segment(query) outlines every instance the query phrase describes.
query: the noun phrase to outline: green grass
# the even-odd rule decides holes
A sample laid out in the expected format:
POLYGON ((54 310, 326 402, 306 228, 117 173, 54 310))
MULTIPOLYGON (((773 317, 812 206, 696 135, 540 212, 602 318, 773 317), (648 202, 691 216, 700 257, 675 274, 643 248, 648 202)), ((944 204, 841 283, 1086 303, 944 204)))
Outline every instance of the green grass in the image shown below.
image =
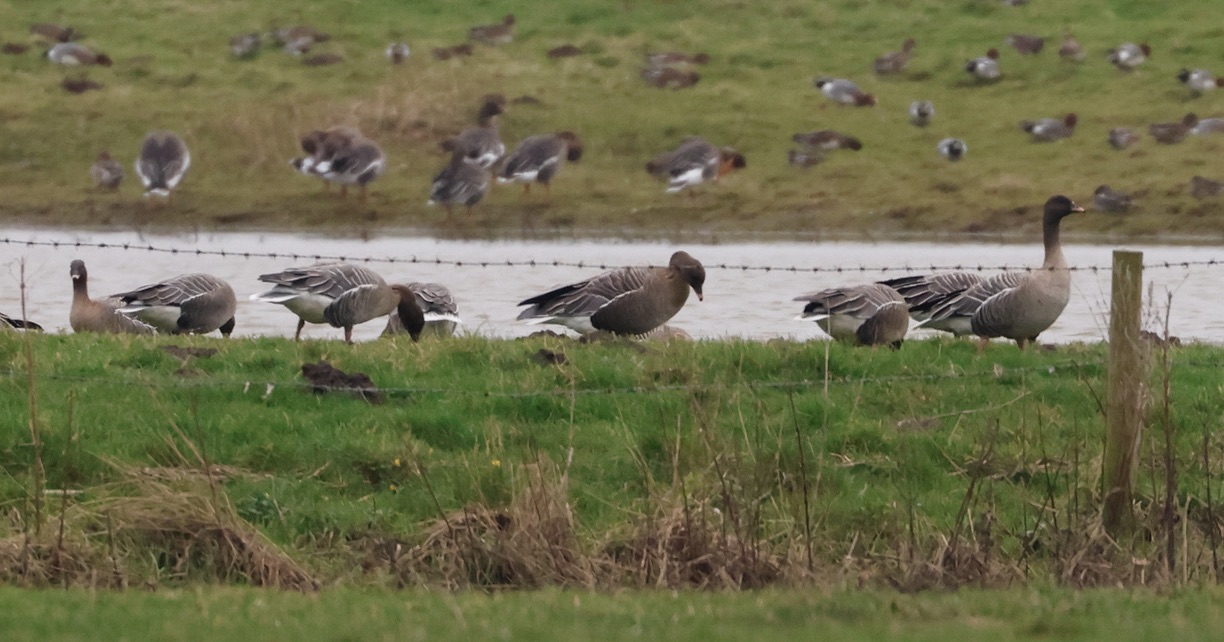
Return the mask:
POLYGON ((0 112, 7 128, 0 144, 0 217, 9 222, 82 225, 197 225, 207 227, 421 227, 442 233, 497 234, 523 226, 575 228, 589 234, 761 231, 846 232, 857 234, 958 234, 970 231, 1035 233, 1038 207, 1050 193, 1067 193, 1084 203, 1101 182, 1135 193, 1141 209, 1133 215, 1088 217, 1072 225, 1071 233, 1220 238, 1219 204, 1191 200, 1185 187, 1193 174, 1212 175, 1222 142, 1203 138, 1163 147, 1146 140, 1133 152, 1113 152, 1104 141, 1109 127, 1175 120, 1188 111, 1217 116, 1224 108, 1224 91, 1192 100, 1174 77, 1181 66, 1224 70, 1224 40, 1219 27, 1199 19, 1200 3, 1188 0, 1159 4, 1117 0, 1041 3, 1015 8, 984 0, 805 3, 540 1, 517 3, 314 2, 290 11, 237 2, 90 2, 66 0, 50 8, 28 2, 10 8, 6 41, 31 41, 21 30, 29 22, 55 20, 74 25, 117 64, 88 71, 105 89, 74 97, 57 86, 66 72, 29 53, 0 58, 0 112), (430 179, 444 162, 436 143, 471 122, 480 96, 488 91, 539 98, 541 105, 511 105, 501 127, 508 142, 543 131, 571 128, 585 137, 588 154, 558 177, 552 207, 520 199, 517 188, 493 190, 473 220, 447 226, 440 211, 424 207, 430 179), (321 196, 319 183, 293 174, 286 164, 304 130, 341 123, 358 125, 388 151, 389 171, 375 184, 368 207, 321 196), (183 133, 196 161, 171 207, 143 207, 132 176, 119 196, 90 194, 87 168, 98 150, 108 148, 129 167, 144 133, 161 127, 183 133), (644 162, 690 133, 735 146, 748 156, 748 169, 695 198, 671 197, 641 169, 644 162), (271 47, 248 63, 230 60, 225 41, 236 33, 303 21, 333 34, 321 49, 345 55, 342 65, 312 70, 271 47), (649 89, 636 77, 643 52, 671 49, 708 52, 712 59, 695 89, 674 92, 649 89), (831 127, 863 138, 863 152, 838 154, 806 172, 784 164, 791 133, 831 127), (970 87, 961 66, 1014 31, 1049 37, 1046 51, 1028 59, 1004 49, 1002 82, 970 87), (492 22, 509 10, 519 17, 516 42, 501 48, 479 47, 469 60, 432 61, 428 48, 462 42, 468 26, 492 22), (821 73, 852 78, 880 98, 875 109, 838 108, 826 103, 809 82, 821 73), (1071 140, 1049 145, 1028 144, 1016 121, 1079 112, 1081 128, 1071 140), (909 36, 919 41, 909 73, 901 78, 873 78, 870 61, 909 36), (1156 52, 1143 68, 1125 75, 1105 63, 1105 50, 1124 41, 1148 41, 1156 52), (1062 29, 1072 29, 1090 56, 1079 67, 1060 62, 1055 52, 1062 29), (935 100, 938 120, 925 131, 909 126, 904 110, 917 97, 935 100), (933 149, 948 134, 965 138, 971 148, 964 163, 946 164, 933 149), (403 38, 413 46, 413 57, 396 68, 381 58, 385 43, 403 38), (583 46, 591 54, 553 62, 543 52, 564 42, 583 46))

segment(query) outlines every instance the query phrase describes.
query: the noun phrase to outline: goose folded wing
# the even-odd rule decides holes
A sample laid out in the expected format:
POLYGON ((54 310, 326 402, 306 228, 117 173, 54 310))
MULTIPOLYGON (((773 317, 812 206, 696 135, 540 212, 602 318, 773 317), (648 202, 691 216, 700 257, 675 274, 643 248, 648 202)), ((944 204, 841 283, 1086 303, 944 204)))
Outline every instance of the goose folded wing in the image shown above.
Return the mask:
POLYGON ((645 267, 627 267, 603 273, 586 281, 560 286, 542 294, 523 301, 519 305, 532 305, 518 316, 520 320, 536 317, 549 316, 575 317, 592 316, 618 297, 643 288, 653 276, 652 269, 645 267))

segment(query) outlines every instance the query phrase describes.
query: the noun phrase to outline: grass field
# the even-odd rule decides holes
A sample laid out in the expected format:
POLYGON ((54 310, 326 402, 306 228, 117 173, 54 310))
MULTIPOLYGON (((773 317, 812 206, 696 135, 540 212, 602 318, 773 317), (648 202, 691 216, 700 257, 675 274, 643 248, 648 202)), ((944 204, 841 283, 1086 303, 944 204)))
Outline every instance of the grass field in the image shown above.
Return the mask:
POLYGON ((1224 71, 1224 39, 1194 1, 1087 0, 1011 7, 988 0, 845 0, 829 3, 535 1, 531 2, 315 2, 288 11, 233 1, 177 2, 63 0, 53 6, 24 2, 8 7, 4 41, 34 44, 23 25, 42 20, 71 24, 87 34, 82 42, 108 52, 116 65, 87 71, 104 89, 72 96, 58 86, 63 77, 78 77, 38 57, 40 45, 21 55, 0 57, 4 138, 0 143, 0 218, 11 223, 130 226, 420 228, 447 234, 496 234, 522 227, 575 229, 584 234, 768 231, 819 233, 954 235, 977 231, 1034 234, 1039 206, 1051 193, 1067 193, 1084 204, 1101 182, 1134 193, 1140 205, 1135 214, 1086 217, 1076 231, 1134 237, 1189 236, 1201 241, 1221 238, 1220 204, 1189 198, 1186 185, 1194 173, 1214 178, 1223 139, 1199 137, 1168 147, 1146 139, 1132 151, 1115 152, 1104 142, 1108 128, 1177 120, 1189 110, 1206 117, 1224 112, 1224 90, 1193 99, 1174 77, 1182 66, 1224 71), (436 143, 471 123, 480 97, 490 91, 535 98, 539 104, 511 104, 501 126, 508 143, 545 130, 574 129, 587 141, 587 155, 557 178, 552 206, 521 198, 516 187, 494 189, 473 219, 447 224, 441 211, 424 206, 431 176, 446 162, 436 143), (319 183, 294 174, 287 165, 303 131, 343 123, 358 126, 388 151, 389 172, 375 183, 368 207, 322 195, 319 183), (129 168, 144 133, 161 127, 183 133, 196 160, 172 206, 147 208, 131 175, 118 195, 91 193, 87 168, 99 150, 108 149, 129 168), (644 162, 691 133, 736 147, 748 156, 748 168, 693 198, 668 196, 642 169, 644 162), (270 46, 250 62, 230 59, 226 43, 230 35, 295 23, 308 23, 334 36, 319 48, 346 57, 340 65, 314 69, 270 46), (712 57, 695 88, 677 91, 650 89, 637 77, 643 53, 664 50, 704 51, 712 57), (840 152, 808 171, 786 166, 792 132, 836 128, 865 141, 860 153, 840 152), (429 48, 463 42, 468 26, 493 22, 509 10, 519 18, 514 42, 499 48, 479 46, 469 59, 433 61, 429 48), (852 78, 880 100, 876 108, 839 108, 824 101, 810 81, 821 74, 852 78), (1073 111, 1081 116, 1075 137, 1055 144, 1030 144, 1016 122, 1073 111), (874 57, 897 48, 908 35, 919 41, 909 72, 897 78, 877 78, 869 71, 874 57), (1141 69, 1123 74, 1105 62, 1105 51, 1125 41, 1148 41, 1155 53, 1141 69), (990 86, 973 86, 961 66, 991 47, 1002 48, 1003 80, 990 86), (1009 32, 1036 33, 1050 39, 1044 52, 1024 58, 1001 43, 1009 32), (939 110, 934 125, 922 131, 906 123, 905 110, 915 98, 931 98, 939 110), (1073 31, 1089 53, 1081 65, 1062 62, 1055 53, 1064 28, 1073 31), (935 143, 947 135, 969 142, 968 159, 953 165, 935 155, 935 143), (415 53, 396 67, 381 56, 387 42, 407 40, 415 53), (544 52, 567 42, 584 49, 579 57, 550 61, 544 52))

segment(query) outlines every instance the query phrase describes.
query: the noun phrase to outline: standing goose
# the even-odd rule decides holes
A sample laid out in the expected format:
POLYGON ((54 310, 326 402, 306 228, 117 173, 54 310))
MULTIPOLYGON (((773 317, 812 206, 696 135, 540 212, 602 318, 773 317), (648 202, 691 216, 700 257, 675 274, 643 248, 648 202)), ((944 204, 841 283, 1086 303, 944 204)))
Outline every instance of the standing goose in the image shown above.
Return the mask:
POLYGON ((280 272, 261 275, 258 280, 273 284, 272 290, 252 295, 250 299, 283 305, 300 317, 293 340, 298 340, 305 323, 328 324, 345 329, 345 341, 351 343, 351 334, 353 326, 397 310, 415 341, 424 323, 422 311, 406 286, 388 286, 381 276, 367 268, 348 263, 323 263, 305 267, 287 269, 280 272))
POLYGON ((140 287, 129 292, 113 295, 122 302, 121 312, 154 327, 160 332, 172 334, 205 334, 218 329, 223 337, 229 337, 235 326, 236 297, 230 285, 224 281, 208 274, 196 273, 177 276, 168 280, 140 287))
POLYGON ((853 344, 866 346, 887 345, 895 349, 900 347, 908 330, 909 322, 908 306, 902 296, 895 290, 883 284, 875 283, 863 285, 829 289, 797 297, 793 300, 807 303, 798 320, 812 320, 825 332, 836 340, 853 344))
POLYGON ((875 59, 873 66, 875 73, 882 75, 896 74, 905 70, 912 55, 912 51, 916 45, 916 41, 912 38, 906 38, 900 51, 892 52, 887 53, 875 59))
POLYGON ((51 62, 67 66, 84 66, 93 65, 110 66, 114 63, 111 58, 104 53, 96 52, 82 45, 70 42, 63 42, 50 48, 45 55, 51 62))
POLYGON ((975 58, 966 62, 965 67, 965 71, 981 81, 993 81, 1001 78, 1001 70, 998 62, 999 54, 998 49, 990 48, 984 57, 975 58))
POLYGON ((676 150, 661 155, 646 164, 646 170, 651 174, 668 181, 667 193, 675 193, 707 181, 715 181, 737 169, 746 167, 746 160, 743 155, 728 147, 719 149, 700 137, 691 136, 684 139, 676 150))
POLYGON ((0 331, 8 328, 21 329, 33 331, 42 331, 45 329, 42 326, 34 322, 22 319, 10 317, 4 313, 0 313, 0 331))
POLYGON ((300 138, 300 146, 307 156, 296 158, 290 161, 291 165, 301 173, 308 176, 316 176, 324 180, 324 184, 329 190, 330 182, 323 178, 323 174, 331 169, 331 165, 336 155, 364 137, 355 127, 338 126, 323 130, 312 130, 300 138))
POLYGON ((1149 126, 1149 132, 1153 139, 1160 143, 1167 144, 1175 144, 1183 141, 1192 129, 1197 126, 1199 119, 1194 113, 1187 113, 1180 122, 1156 123, 1149 126))
POLYGON ((1070 271, 1060 243, 1060 222, 1065 216, 1085 210, 1061 194, 1046 200, 1043 216, 1043 236, 1045 255, 1041 268, 1030 272, 1006 272, 986 279, 934 309, 929 320, 918 327, 934 327, 935 323, 962 324, 968 319, 970 331, 983 339, 982 348, 990 337, 1005 337, 1015 340, 1021 350, 1058 319, 1070 298, 1070 271))
POLYGON ((1028 120, 1020 121, 1019 125, 1022 130, 1029 134, 1034 142, 1052 142, 1073 136, 1078 119, 1076 113, 1069 113, 1063 119, 1049 118, 1044 118, 1033 121, 1028 120))
POLYGON ((498 132, 497 117, 503 113, 502 97, 486 97, 477 115, 478 126, 463 131, 455 138, 465 150, 468 162, 476 164, 485 169, 490 168, 505 155, 506 150, 498 132))
POLYGON ((184 141, 176 134, 168 131, 159 131, 148 134, 142 143, 140 153, 135 163, 135 169, 145 188, 145 196, 155 195, 168 198, 172 191, 180 182, 190 166, 191 158, 184 141))
POLYGON ((626 267, 608 271, 587 280, 557 287, 519 303, 528 307, 517 318, 532 324, 548 323, 562 325, 584 334, 600 330, 620 335, 641 335, 652 331, 665 323, 681 310, 687 300, 690 287, 703 300, 704 269, 701 263, 686 252, 678 251, 671 256, 667 267, 626 267))
MULTIPOLYGON (((406 285, 413 293, 418 306, 423 312, 424 326, 420 334, 441 337, 453 336, 458 325, 463 323, 458 314, 457 304, 448 288, 441 284, 413 282, 406 285)), ((381 336, 388 336, 407 333, 397 311, 393 311, 389 316, 387 324, 381 336)))
POLYGON ((442 144, 442 148, 453 153, 449 162, 434 178, 431 185, 430 195, 427 205, 442 204, 446 210, 448 219, 453 215, 453 206, 457 204, 466 206, 466 215, 471 217, 472 209, 484 197, 489 185, 489 176, 485 169, 478 165, 464 161, 467 155, 461 143, 456 139, 449 139, 442 144))
POLYGON ((90 174, 95 183, 97 189, 117 190, 124 176, 124 171, 121 165, 111 157, 107 151, 101 151, 90 169, 90 174))
POLYGON ((520 142, 505 160, 498 181, 503 183, 515 181, 524 183, 524 193, 528 193, 533 182, 541 183, 551 199, 550 182, 566 161, 573 162, 579 161, 583 153, 583 145, 577 135, 567 130, 557 133, 532 136, 520 142))
POLYGON ((1108 58, 1109 62, 1122 71, 1131 71, 1144 62, 1151 54, 1151 49, 1149 45, 1145 43, 1141 44, 1125 43, 1114 49, 1111 49, 1108 53, 1108 58))
MULTIPOLYGON (((972 272, 952 272, 926 275, 910 275, 886 280, 879 282, 896 290, 903 298, 909 307, 909 316, 920 323, 931 321, 932 311, 949 300, 962 294, 965 290, 978 284, 983 280, 980 274, 972 272)), ((958 336, 971 333, 968 323, 962 325, 936 321, 918 326, 948 332, 958 336)))
POLYGON ((935 114, 935 108, 932 102, 928 100, 918 100, 912 102, 909 108, 909 117, 910 121, 914 126, 921 127, 925 127, 929 125, 935 114))
POLYGON ((70 263, 70 274, 73 285, 73 297, 69 319, 71 328, 77 333, 91 332, 100 333, 154 334, 155 328, 118 312, 123 302, 114 297, 97 300, 91 299, 88 292, 88 275, 84 261, 75 260, 70 263))
POLYGON ((351 141, 348 146, 340 148, 332 157, 330 161, 323 164, 327 169, 320 172, 324 180, 341 184, 341 196, 347 196, 347 185, 357 185, 360 190, 359 200, 364 206, 367 198, 367 185, 384 173, 386 165, 385 154, 378 145, 369 139, 361 138, 351 141))

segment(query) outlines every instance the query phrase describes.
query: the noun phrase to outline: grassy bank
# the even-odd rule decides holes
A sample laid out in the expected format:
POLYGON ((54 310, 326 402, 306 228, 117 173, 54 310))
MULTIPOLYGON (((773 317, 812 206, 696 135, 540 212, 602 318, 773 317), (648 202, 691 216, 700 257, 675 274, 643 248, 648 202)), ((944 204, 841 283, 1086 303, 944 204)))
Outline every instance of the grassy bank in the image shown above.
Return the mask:
POLYGON ((1012 7, 986 0, 810 3, 541 1, 453 3, 351 2, 314 3, 288 11, 231 1, 188 3, 63 1, 48 5, 24 3, 10 7, 5 41, 34 44, 23 25, 46 21, 69 23, 85 33, 84 43, 107 52, 116 64, 87 72, 104 89, 72 96, 58 86, 69 73, 36 56, 40 48, 0 58, 1 108, 6 130, 0 145, 0 221, 59 225, 193 225, 205 227, 418 227, 451 235, 499 234, 520 228, 671 233, 700 227, 718 232, 804 230, 879 235, 1000 231, 1037 233, 1037 208, 1049 194, 1064 192, 1085 203, 1101 182, 1136 195, 1136 213, 1078 219, 1073 231, 1147 238, 1171 234, 1218 241, 1223 233, 1218 202, 1193 200, 1186 187, 1193 174, 1212 175, 1222 142, 1209 137, 1165 147, 1146 139, 1134 150, 1116 153, 1104 142, 1108 128, 1177 120, 1189 110, 1206 117, 1224 111, 1224 91, 1193 99, 1174 77, 1181 67, 1221 69, 1224 47, 1218 27, 1198 19, 1200 2, 1179 0, 1159 5, 1128 0, 1091 0, 1012 7), (471 123, 480 96, 492 90, 537 102, 511 104, 501 126, 506 141, 563 128, 579 131, 588 145, 585 159, 561 172, 551 206, 520 198, 517 188, 495 189, 472 220, 447 225, 440 211, 424 206, 431 177, 445 163, 436 143, 471 123), (322 195, 319 183, 293 174, 286 161, 299 153, 296 137, 309 129, 341 123, 358 126, 387 150, 389 170, 374 186, 368 207, 322 195), (132 175, 118 195, 91 193, 87 169, 99 150, 108 149, 129 168, 144 132, 159 128, 178 130, 193 150, 194 163, 171 207, 145 207, 132 175), (644 162, 691 133, 746 153, 749 168, 694 198, 671 197, 642 170, 644 162), (318 49, 345 56, 339 65, 314 69, 270 46, 250 62, 230 59, 225 42, 234 34, 294 23, 309 23, 333 36, 318 49), (678 91, 652 89, 637 77, 643 53, 668 50, 703 51, 712 57, 695 88, 678 91), (791 133, 831 127, 863 139, 862 152, 842 152, 806 171, 785 165, 791 133), (501 48, 479 47, 469 59, 433 61, 428 49, 462 42, 469 26, 493 22, 509 10, 519 18, 515 41, 501 48), (819 74, 853 78, 879 99, 874 109, 838 108, 827 103, 810 83, 819 74), (1078 112, 1080 129, 1070 140, 1048 145, 1029 143, 1016 122, 1078 112), (991 47, 1003 48, 1003 80, 984 88, 967 83, 962 63, 991 47), (908 74, 880 79, 869 72, 873 57, 897 49, 908 35, 919 40, 908 74), (1150 42, 1155 52, 1146 65, 1127 75, 1105 63, 1105 50, 1125 41, 1150 42), (1001 44, 1009 32, 1035 33, 1051 39, 1040 55, 1023 58, 1001 44), (919 97, 934 100, 939 113, 933 126, 921 131, 905 122, 905 108, 919 97), (1070 28, 1085 46, 1089 58, 1080 66, 1057 60, 1061 30, 1070 28), (946 135, 964 138, 971 148, 965 161, 951 165, 935 155, 935 143, 946 135), (406 39, 415 53, 396 67, 381 56, 387 42, 406 39), (567 42, 583 49, 579 57, 550 61, 544 52, 567 42))
POLYGON ((199 581, 288 586, 755 587, 796 584, 829 587, 997 587, 1037 581, 1082 586, 1210 581, 1219 531, 1220 459, 1218 371, 1224 357, 1218 347, 1190 346, 1173 349, 1169 377, 1154 376, 1135 507, 1141 526, 1133 542, 1105 539, 1098 521, 1103 347, 1077 346, 1023 353, 1001 344, 981 355, 966 341, 916 341, 897 351, 858 350, 818 343, 583 344, 547 337, 516 341, 378 342, 354 346, 332 342, 59 336, 22 337, 0 334, 0 436, 0 501, 11 518, 0 529, 6 581, 22 585, 176 585, 199 581), (300 376, 300 365, 325 359, 346 372, 363 371, 382 391, 376 404, 344 392, 314 393, 300 376), (1173 508, 1167 514, 1166 470, 1173 463, 1173 508), (186 357, 182 347, 217 351, 186 357))

